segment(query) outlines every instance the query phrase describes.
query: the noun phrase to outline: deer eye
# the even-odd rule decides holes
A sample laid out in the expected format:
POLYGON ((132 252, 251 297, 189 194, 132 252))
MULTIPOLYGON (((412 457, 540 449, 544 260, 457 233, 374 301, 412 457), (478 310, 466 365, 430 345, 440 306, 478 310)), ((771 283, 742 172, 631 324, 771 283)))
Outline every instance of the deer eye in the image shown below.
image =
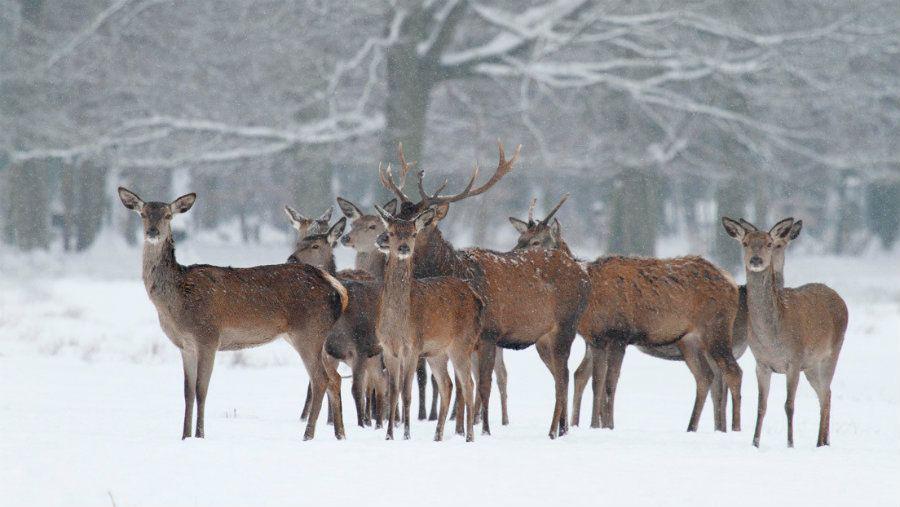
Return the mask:
POLYGON ((746 241, 742 243, 744 247, 747 247, 748 245, 748 241, 747 243, 746 241))
POLYGON ((171 214, 167 214, 165 217, 165 219, 169 220, 172 219, 172 215, 171 214))
POLYGON ((371 230, 375 230, 376 228, 377 227, 373 224, 374 225, 370 225, 369 228, 371 230))
POLYGON ((319 247, 319 245, 315 244, 310 248, 314 249, 318 249, 319 247))
POLYGON ((530 244, 533 246, 539 246, 540 244, 540 242, 538 241, 534 241, 530 244))
POLYGON ((770 242, 766 244, 767 248, 771 248, 772 247, 772 243, 770 242))

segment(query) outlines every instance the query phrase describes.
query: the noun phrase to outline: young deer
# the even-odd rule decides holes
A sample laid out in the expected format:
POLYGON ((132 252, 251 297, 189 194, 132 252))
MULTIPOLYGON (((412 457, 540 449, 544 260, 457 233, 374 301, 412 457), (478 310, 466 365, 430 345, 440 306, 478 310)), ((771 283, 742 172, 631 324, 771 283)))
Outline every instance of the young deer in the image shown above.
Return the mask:
MULTIPOLYGON (((177 263, 170 224, 174 215, 187 212, 197 197, 193 193, 180 197, 171 203, 145 202, 129 190, 119 186, 118 194, 124 206, 140 214, 144 229, 143 280, 150 299, 157 310, 162 330, 181 351, 183 360, 185 408, 182 439, 190 437, 194 402, 197 406, 196 437, 203 437, 205 401, 216 352, 220 350, 235 350, 265 344, 283 335, 300 355, 312 381, 313 401, 304 439, 314 438, 316 420, 326 388, 333 394, 339 394, 340 376, 323 366, 322 355, 325 337, 348 303, 347 291, 334 277, 320 269, 302 264, 236 268, 201 265, 184 266, 177 263)), ((344 429, 339 419, 334 424, 336 438, 344 439, 344 429)), ((333 402, 340 404, 340 398, 336 395, 333 402)))
POLYGON ((327 354, 326 359, 340 360, 349 366, 353 372, 351 389, 356 407, 358 426, 367 426, 374 417, 377 429, 381 427, 383 411, 382 405, 387 391, 387 379, 383 370, 381 354, 374 331, 374 319, 381 287, 379 282, 372 280, 370 276, 366 279, 356 270, 336 272, 333 251, 346 226, 346 218, 342 218, 324 233, 310 235, 298 241, 295 252, 289 256, 288 261, 309 264, 323 269, 339 279, 348 291, 349 301, 346 309, 328 334, 325 347, 327 354))
MULTIPOLYGON (((633 344, 658 357, 685 360, 696 381, 696 398, 687 431, 696 431, 709 389, 713 387, 716 415, 716 429, 725 430, 724 390, 718 379, 724 377, 732 389, 733 405, 733 430, 740 430, 739 406, 741 373, 731 352, 735 350, 730 332, 736 320, 739 292, 730 277, 702 258, 652 259, 608 257, 586 265, 591 277, 592 293, 588 307, 582 315, 578 330, 587 343, 585 358, 576 371, 572 424, 578 425, 581 398, 588 378, 593 376, 594 402, 591 426, 613 428, 615 392, 626 345, 633 344), (657 353, 657 347, 665 347, 664 354, 657 353), (727 372, 718 378, 715 372, 727 372)), ((559 249, 570 252, 563 240, 558 220, 550 220, 566 200, 567 194, 542 221, 534 222, 532 205, 527 222, 510 217, 510 221, 520 233, 516 249, 559 249)))
MULTIPOLYGON (((372 274, 376 280, 382 280, 387 256, 376 248, 376 240, 385 229, 380 218, 373 214, 364 214, 357 205, 338 196, 337 201, 342 212, 350 222, 350 231, 341 238, 341 243, 345 246, 352 248, 356 251, 355 265, 356 269, 366 271, 372 274)), ((428 378, 424 358, 420 358, 416 369, 419 392, 419 402, 418 419, 436 420, 437 416, 438 386, 435 378, 431 376, 432 390, 432 401, 430 414, 426 414, 426 390, 428 378)), ((393 198, 382 207, 392 215, 396 214, 397 200, 393 198)))
POLYGON ((782 220, 768 232, 761 231, 751 225, 747 227, 724 216, 722 222, 727 233, 742 244, 747 281, 749 330, 749 344, 757 363, 757 377, 759 390, 757 423, 752 444, 758 448, 762 425, 766 410, 771 374, 774 372, 787 375, 787 394, 785 409, 788 425, 788 446, 793 447, 793 423, 794 401, 800 373, 803 372, 818 396, 820 407, 820 419, 817 446, 830 445, 829 428, 831 404, 831 384, 848 321, 848 311, 845 303, 835 291, 823 284, 809 284, 796 288, 777 288, 773 274, 775 253, 792 235, 793 219, 782 220))
MULTIPOLYGON (((552 439, 567 433, 568 358, 578 322, 590 291, 590 281, 576 261, 569 255, 559 250, 539 251, 496 252, 478 248, 458 251, 443 238, 436 224, 448 214, 450 204, 485 192, 511 171, 519 153, 519 147, 511 159, 507 160, 501 144, 497 169, 488 181, 477 187, 473 187, 479 171, 477 166, 463 191, 455 195, 439 195, 446 182, 432 195, 424 190, 422 170, 418 174, 418 188, 421 198, 417 201, 411 200, 393 178, 390 168, 380 171, 381 183, 396 195, 401 203, 398 219, 410 220, 429 208, 435 208, 435 219, 418 234, 412 260, 414 276, 418 278, 433 276, 450 276, 469 281, 485 305, 484 326, 478 358, 478 373, 479 392, 482 402, 482 431, 489 435, 489 404, 492 370, 495 363, 496 346, 521 350, 535 344, 541 358, 553 376, 556 396, 549 434, 552 439)), ((401 156, 401 178, 409 171, 401 156)))
POLYGON ((406 440, 410 435, 410 414, 412 379, 418 357, 424 356, 438 382, 441 403, 434 440, 441 441, 448 412, 452 385, 447 368, 448 356, 453 365, 457 384, 460 385, 466 409, 466 441, 474 441, 474 399, 471 358, 479 343, 482 323, 482 302, 467 283, 452 277, 412 278, 413 258, 417 235, 435 219, 435 210, 427 209, 410 221, 395 218, 377 206, 386 230, 378 239, 379 249, 389 255, 376 320, 376 334, 385 351, 385 362, 389 372, 389 406, 392 413, 388 421, 387 439, 393 439, 394 414, 398 392, 402 385, 404 433, 406 440))

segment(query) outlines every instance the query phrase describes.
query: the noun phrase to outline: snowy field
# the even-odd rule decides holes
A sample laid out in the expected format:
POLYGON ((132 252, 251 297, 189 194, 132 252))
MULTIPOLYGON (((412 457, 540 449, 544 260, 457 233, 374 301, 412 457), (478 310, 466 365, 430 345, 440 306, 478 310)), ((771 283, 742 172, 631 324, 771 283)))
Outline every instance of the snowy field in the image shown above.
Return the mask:
MULTIPOLYGON (((3 505, 129 506, 332 504, 339 505, 619 505, 623 504, 760 505, 898 505, 900 463, 900 258, 895 254, 878 253, 851 259, 789 255, 786 270, 787 285, 823 280, 847 299, 851 320, 833 386, 832 447, 815 449, 819 407, 811 389, 802 378, 796 405, 796 449, 785 448, 784 376, 774 376, 761 449, 751 447, 757 393, 752 354, 739 360, 744 372, 742 433, 715 434, 708 404, 698 434, 684 432, 693 400, 693 380, 685 365, 653 359, 629 349, 618 390, 615 431, 575 428, 567 437, 551 442, 546 436, 552 404, 552 380, 533 349, 508 353, 510 427, 501 427, 495 414, 493 435, 469 444, 448 432, 445 443, 431 442, 435 423, 414 422, 411 441, 384 442, 384 431, 357 428, 347 380, 343 389, 348 441, 336 442, 322 415, 315 441, 302 442, 299 415, 308 380, 299 359, 282 341, 246 352, 219 353, 207 403, 206 439, 181 441, 182 375, 179 354, 162 334, 141 282, 139 251, 107 238, 85 255, 23 257, 0 248, 0 366, 3 393, 0 400, 0 496, 3 505)), ((242 265, 281 262, 289 249, 283 240, 252 248, 219 245, 213 240, 178 247, 179 261, 242 265)), ((584 346, 579 337, 569 362, 572 370, 580 362, 584 346)))

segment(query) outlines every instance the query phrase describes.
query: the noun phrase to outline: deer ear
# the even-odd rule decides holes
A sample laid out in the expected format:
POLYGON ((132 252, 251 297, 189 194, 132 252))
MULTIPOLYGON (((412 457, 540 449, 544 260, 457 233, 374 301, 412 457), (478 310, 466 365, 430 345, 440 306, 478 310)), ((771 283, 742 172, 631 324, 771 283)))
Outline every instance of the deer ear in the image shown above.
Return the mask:
POLYGON ((789 217, 782 220, 777 223, 770 229, 769 233, 773 238, 786 239, 791 232, 794 221, 793 217, 789 217))
POLYGON ((379 217, 384 225, 385 229, 388 229, 390 225, 389 223, 393 216, 383 209, 377 205, 374 205, 375 208, 379 217))
POLYGON ((788 239, 792 240, 796 239, 801 231, 803 223, 802 220, 798 220, 792 225, 788 239))
POLYGON ((180 197, 176 199, 170 204, 170 208, 173 214, 178 214, 187 212, 193 205, 196 199, 196 193, 190 193, 180 197))
POLYGON ((743 218, 739 218, 739 220, 738 220, 740 224, 746 231, 751 232, 755 232, 760 230, 754 225, 743 218))
POLYGON ((428 208, 416 217, 414 221, 416 230, 417 232, 421 230, 432 223, 435 219, 436 215, 436 211, 432 208, 428 208))
POLYGON ((290 221, 293 227, 300 232, 305 232, 305 229, 308 227, 310 220, 297 212, 296 210, 289 206, 285 205, 284 210, 290 221))
POLYGON ((332 216, 333 208, 334 207, 329 207, 317 220, 317 222, 321 222, 322 223, 327 224, 329 223, 332 216))
POLYGON ((730 218, 722 216, 722 223, 725 230, 729 235, 739 241, 743 239, 743 237, 746 233, 746 231, 742 225, 738 222, 730 218))
POLYGON ((344 216, 348 218, 352 221, 356 220, 363 215, 362 213, 357 206, 356 206, 351 202, 338 196, 336 200, 344 216))
POLYGON ((396 198, 389 200, 384 206, 384 209, 389 213, 392 215, 396 215, 397 211, 397 206, 398 202, 396 198))
POLYGON ((144 205, 144 203, 138 195, 131 191, 123 187, 118 187, 118 194, 121 201, 125 207, 139 213, 144 205))
POLYGON ((514 217, 509 217, 510 222, 520 234, 527 232, 529 227, 528 223, 514 217))
POLYGON ((435 212, 435 222, 440 221, 445 218, 449 211, 449 203, 441 203, 431 207, 435 212))
POLYGON ((330 228, 327 234, 327 239, 329 243, 332 247, 336 246, 337 241, 343 233, 346 225, 347 219, 346 217, 342 217, 330 228))

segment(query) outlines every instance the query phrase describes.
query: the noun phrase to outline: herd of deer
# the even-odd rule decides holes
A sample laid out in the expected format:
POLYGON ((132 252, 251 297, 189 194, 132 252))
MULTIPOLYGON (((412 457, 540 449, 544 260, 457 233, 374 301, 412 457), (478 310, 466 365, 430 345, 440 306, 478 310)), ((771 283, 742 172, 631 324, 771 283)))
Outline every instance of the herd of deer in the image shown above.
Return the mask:
POLYGON ((576 371, 571 425, 579 425, 582 392, 591 378, 594 396, 590 427, 613 428, 614 398, 625 350, 629 344, 654 357, 684 361, 696 381, 696 395, 687 431, 696 431, 703 406, 711 389, 716 430, 726 431, 727 392, 732 399, 732 431, 740 430, 741 370, 736 361, 749 345, 756 360, 760 398, 753 443, 758 447, 772 371, 787 375, 788 446, 793 446, 793 403, 802 370, 821 402, 817 445, 829 445, 830 387, 847 324, 847 307, 838 294, 823 284, 783 287, 785 248, 799 233, 803 223, 788 217, 766 232, 743 220, 722 219, 726 232, 742 244, 747 283, 739 287, 728 273, 700 257, 661 259, 611 256, 585 263, 575 258, 561 236, 560 222, 553 218, 565 198, 542 220, 533 219, 534 201, 526 221, 509 218, 521 236, 511 252, 453 248, 437 227, 452 203, 484 193, 511 171, 520 151, 507 160, 501 144, 497 169, 487 182, 477 187, 478 165, 464 189, 455 195, 441 195, 447 181, 431 194, 424 189, 422 170, 417 173, 419 199, 411 198, 403 188, 411 167, 399 152, 400 172, 396 179, 390 165, 379 169, 380 182, 397 197, 368 215, 346 199, 336 198, 345 217, 330 225, 331 209, 317 219, 308 219, 289 207, 284 208, 299 238, 286 264, 245 268, 179 264, 175 258, 170 220, 191 208, 197 196, 189 193, 170 203, 145 201, 121 186, 118 192, 123 205, 141 215, 144 228, 143 279, 165 335, 182 351, 185 407, 182 438, 191 437, 194 404, 198 408, 194 437, 204 436, 204 407, 216 352, 258 346, 283 336, 299 353, 311 379, 302 416, 307 422, 304 439, 312 439, 324 396, 328 394, 328 414, 338 440, 345 437, 342 417, 340 361, 352 369, 352 391, 359 425, 387 426, 387 439, 393 439, 395 423, 403 422, 405 439, 410 436, 413 379, 418 371, 419 419, 425 419, 426 362, 431 369, 434 394, 430 418, 438 420, 434 440, 441 440, 455 385, 455 430, 471 442, 479 415, 483 433, 490 434, 489 404, 493 371, 499 381, 503 423, 507 425, 505 349, 522 349, 533 345, 554 379, 555 399, 549 430, 550 439, 568 432, 569 354, 577 332, 586 340, 586 355, 576 371), (356 250, 356 269, 336 271, 333 250, 339 242, 356 250), (449 376, 448 361, 453 364, 454 382, 449 376))

